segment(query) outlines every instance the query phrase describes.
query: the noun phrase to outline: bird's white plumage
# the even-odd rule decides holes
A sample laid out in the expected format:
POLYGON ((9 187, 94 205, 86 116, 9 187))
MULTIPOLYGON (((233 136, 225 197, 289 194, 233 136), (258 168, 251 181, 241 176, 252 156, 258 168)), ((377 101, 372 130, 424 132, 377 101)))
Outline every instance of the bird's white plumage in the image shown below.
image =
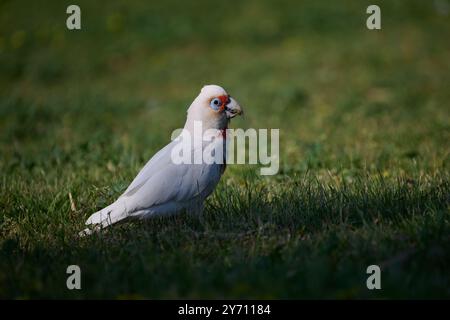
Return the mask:
MULTIPOLYGON (((179 212, 184 209, 191 210, 201 210, 203 203, 207 196, 211 194, 219 181, 224 168, 221 163, 205 164, 175 164, 171 158, 172 150, 179 142, 174 140, 154 155, 141 170, 125 191, 114 203, 90 216, 86 223, 88 225, 94 225, 98 227, 105 227, 130 217, 139 218, 146 218, 179 212)), ((186 122, 184 129, 193 133, 193 121, 201 121, 204 129, 218 129, 218 135, 213 141, 223 146, 224 141, 220 131, 226 128, 230 117, 223 111, 217 112, 210 109, 209 104, 214 97, 228 95, 224 89, 215 85, 210 85, 202 88, 200 94, 192 103, 189 108, 186 122)), ((234 99, 230 103, 239 114, 243 111, 234 99)), ((202 152, 202 148, 191 146, 192 153, 202 152)), ((86 229, 83 234, 88 234, 93 231, 86 229)))

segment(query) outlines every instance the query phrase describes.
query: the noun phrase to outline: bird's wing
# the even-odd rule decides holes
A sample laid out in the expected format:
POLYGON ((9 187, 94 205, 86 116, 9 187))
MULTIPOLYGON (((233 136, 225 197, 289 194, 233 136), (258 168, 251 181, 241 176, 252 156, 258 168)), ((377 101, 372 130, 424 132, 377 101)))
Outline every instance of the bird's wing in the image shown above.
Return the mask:
POLYGON ((192 199, 198 195, 203 195, 211 193, 218 182, 221 175, 220 165, 214 164, 175 164, 171 158, 171 152, 174 145, 171 143, 155 155, 146 165, 141 171, 124 194, 120 197, 126 202, 127 211, 130 213, 136 211, 171 202, 177 202, 181 203, 192 199))
POLYGON ((130 184, 125 191, 122 196, 129 196, 136 192, 153 174, 157 172, 159 168, 165 166, 170 158, 171 152, 176 142, 174 139, 172 142, 167 145, 155 154, 146 164, 140 171, 138 174, 130 184))

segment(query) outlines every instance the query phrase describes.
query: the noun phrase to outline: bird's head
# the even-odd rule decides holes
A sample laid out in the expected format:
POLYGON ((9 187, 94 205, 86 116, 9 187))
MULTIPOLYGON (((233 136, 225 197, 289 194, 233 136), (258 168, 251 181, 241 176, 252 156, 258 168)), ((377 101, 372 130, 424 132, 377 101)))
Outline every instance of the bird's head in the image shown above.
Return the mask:
POLYGON ((188 110, 188 121, 202 121, 205 129, 211 128, 218 129, 223 129, 227 127, 229 120, 237 115, 242 115, 243 111, 241 107, 222 87, 215 85, 207 85, 202 88, 200 93, 192 103, 188 110))

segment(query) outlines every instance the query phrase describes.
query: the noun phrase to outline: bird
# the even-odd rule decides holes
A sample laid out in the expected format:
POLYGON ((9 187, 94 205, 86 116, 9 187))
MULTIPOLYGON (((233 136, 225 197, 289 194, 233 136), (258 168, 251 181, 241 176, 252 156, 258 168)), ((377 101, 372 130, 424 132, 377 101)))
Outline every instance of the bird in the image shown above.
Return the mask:
POLYGON ((177 214, 184 211, 196 213, 202 213, 205 199, 213 192, 225 170, 226 166, 227 129, 231 119, 238 115, 243 115, 243 109, 236 100, 229 95, 225 89, 217 85, 205 85, 188 108, 186 121, 182 133, 191 139, 181 139, 182 134, 170 142, 153 156, 140 171, 124 192, 113 203, 91 215, 86 222, 87 228, 80 232, 80 236, 88 235, 120 222, 124 222, 133 219, 144 219, 177 214), (200 145, 191 140, 207 132, 212 135, 212 146, 223 151, 223 161, 192 163, 174 161, 175 148, 186 148, 190 156, 202 153, 206 143, 202 141, 200 145), (195 128, 201 123, 201 131, 195 128))

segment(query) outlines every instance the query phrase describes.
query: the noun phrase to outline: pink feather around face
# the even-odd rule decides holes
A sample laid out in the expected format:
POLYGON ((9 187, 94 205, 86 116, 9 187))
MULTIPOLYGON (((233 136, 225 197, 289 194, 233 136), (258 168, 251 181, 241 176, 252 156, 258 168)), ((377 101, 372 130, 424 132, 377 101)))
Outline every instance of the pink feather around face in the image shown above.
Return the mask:
POLYGON ((223 111, 224 110, 226 105, 229 100, 228 95, 222 95, 217 98, 222 102, 220 103, 222 103, 220 107, 219 111, 223 111))

